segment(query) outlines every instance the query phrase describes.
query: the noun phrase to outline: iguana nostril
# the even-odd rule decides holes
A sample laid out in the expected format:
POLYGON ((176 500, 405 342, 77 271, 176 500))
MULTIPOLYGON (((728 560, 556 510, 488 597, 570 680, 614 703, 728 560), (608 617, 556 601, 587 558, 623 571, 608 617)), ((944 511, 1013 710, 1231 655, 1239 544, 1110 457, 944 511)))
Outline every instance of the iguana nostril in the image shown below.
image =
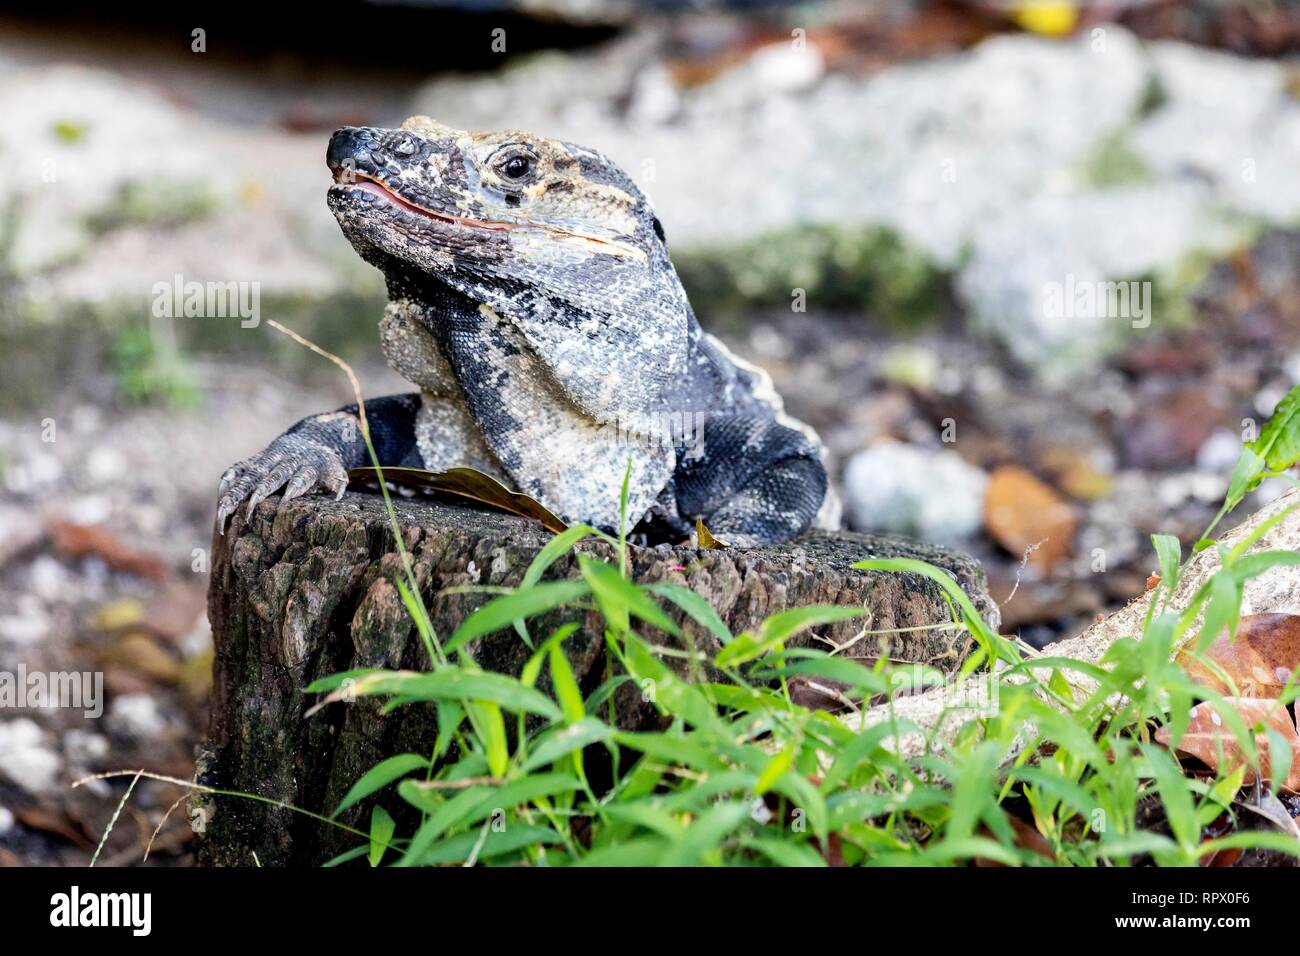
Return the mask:
POLYGON ((402 157, 408 157, 414 154, 417 149, 415 142, 409 137, 402 137, 392 144, 391 148, 393 152, 402 157))

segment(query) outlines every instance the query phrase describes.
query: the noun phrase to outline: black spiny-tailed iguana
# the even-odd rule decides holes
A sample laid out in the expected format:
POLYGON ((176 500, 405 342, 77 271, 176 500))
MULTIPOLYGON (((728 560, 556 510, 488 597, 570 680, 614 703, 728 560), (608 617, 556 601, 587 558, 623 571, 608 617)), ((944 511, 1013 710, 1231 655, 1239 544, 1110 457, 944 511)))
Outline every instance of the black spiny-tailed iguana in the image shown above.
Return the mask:
MULTIPOLYGON (((344 128, 332 135, 326 159, 336 178, 327 200, 345 235, 363 258, 383 271, 391 298, 379 328, 389 363, 421 392, 367 401, 367 419, 381 464, 441 470, 458 465, 479 469, 530 495, 563 519, 613 530, 619 522, 619 489, 631 454, 628 516, 652 537, 680 539, 690 534, 698 517, 717 538, 741 546, 787 539, 812 525, 836 522, 816 435, 786 416, 766 374, 738 360, 699 327, 669 258, 662 227, 647 199, 621 169, 594 150, 518 132, 470 133, 415 116, 398 129, 344 128)), ((371 464, 352 406, 302 420, 260 453, 230 468, 221 480, 218 527, 246 500, 249 508, 283 487, 283 501, 320 487, 342 495, 348 468, 371 464)))

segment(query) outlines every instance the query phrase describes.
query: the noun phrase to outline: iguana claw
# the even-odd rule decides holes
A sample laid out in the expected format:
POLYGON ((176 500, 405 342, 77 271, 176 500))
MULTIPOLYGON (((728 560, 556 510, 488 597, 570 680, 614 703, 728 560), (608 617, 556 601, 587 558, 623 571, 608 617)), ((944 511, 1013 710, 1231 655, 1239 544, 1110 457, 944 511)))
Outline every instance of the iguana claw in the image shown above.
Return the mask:
POLYGON ((301 436, 290 433, 280 436, 263 452, 233 466, 224 473, 219 484, 216 524, 218 531, 224 535, 227 520, 243 504, 246 519, 251 516, 259 503, 284 488, 280 505, 315 488, 327 490, 337 497, 346 488, 347 476, 342 457, 333 450, 301 436))

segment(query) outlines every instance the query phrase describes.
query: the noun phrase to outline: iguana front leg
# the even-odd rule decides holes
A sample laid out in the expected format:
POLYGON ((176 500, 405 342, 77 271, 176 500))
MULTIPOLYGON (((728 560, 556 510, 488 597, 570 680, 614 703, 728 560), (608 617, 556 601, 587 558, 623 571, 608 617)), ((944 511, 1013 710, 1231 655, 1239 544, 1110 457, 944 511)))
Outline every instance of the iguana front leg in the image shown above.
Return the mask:
MULTIPOLYGON (((362 431, 356 404, 305 418, 273 441, 264 451, 229 468, 221 478, 216 524, 223 534, 227 518, 246 500, 249 515, 259 502, 283 487, 283 502, 316 488, 328 490, 338 498, 347 487, 347 469, 371 464, 362 431)), ((421 402, 419 393, 378 398, 365 403, 370 436, 381 465, 423 467, 416 444, 415 423, 421 402)))
POLYGON ((710 532, 727 544, 743 547, 785 540, 809 528, 826 496, 827 476, 816 447, 803 433, 765 418, 746 416, 720 416, 707 419, 703 432, 703 455, 684 457, 674 476, 679 514, 692 520, 699 517, 710 532))

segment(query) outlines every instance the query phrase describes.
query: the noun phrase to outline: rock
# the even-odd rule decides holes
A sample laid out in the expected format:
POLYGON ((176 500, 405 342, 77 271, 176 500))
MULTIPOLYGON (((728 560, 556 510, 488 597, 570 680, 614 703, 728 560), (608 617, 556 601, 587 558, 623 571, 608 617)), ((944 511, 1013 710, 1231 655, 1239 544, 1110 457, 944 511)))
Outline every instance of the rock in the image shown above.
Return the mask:
POLYGON ((0 775, 34 795, 50 790, 57 784, 62 763, 58 754, 49 744, 46 733, 31 718, 17 718, 0 722, 0 775))
MULTIPOLYGON (((277 513, 278 499, 270 499, 214 541, 209 611, 216 648, 210 731, 199 765, 199 782, 263 796, 328 813, 364 771, 395 752, 428 750, 436 730, 429 710, 410 706, 383 717, 375 700, 333 704, 308 718, 306 712, 316 699, 303 690, 314 679, 356 667, 428 668, 425 651, 393 583, 400 573, 387 515, 378 496, 352 493, 337 501, 316 497, 295 499, 277 513)), ((868 556, 909 555, 946 567, 992 622, 998 617, 977 562, 954 552, 889 537, 848 533, 812 533, 782 545, 735 551, 664 547, 631 551, 631 570, 637 581, 675 581, 707 598, 734 634, 785 608, 815 603, 860 604, 869 609, 872 629, 912 628, 951 620, 940 589, 915 576, 851 570, 850 563, 868 556)), ((515 586, 550 534, 526 519, 424 499, 397 499, 393 502, 434 629, 444 639, 490 595, 446 592, 466 585, 515 586)), ((208 862, 246 864, 254 850, 263 864, 323 861, 341 849, 332 832, 264 804, 227 799, 211 805, 204 852, 208 862)), ((965 654, 967 637, 945 630, 925 629, 866 637, 853 646, 854 657, 889 656, 954 669, 965 654)), ((530 622, 530 633, 543 636, 564 621, 578 621, 581 627, 563 646, 585 693, 604 680, 603 639, 595 613, 561 609, 530 622)), ((532 652, 511 629, 473 641, 467 649, 483 668, 516 674, 532 652)), ((635 728, 658 727, 658 713, 627 684, 615 700, 620 724, 635 728)), ((666 606, 704 653, 720 647, 712 635, 666 606)), ((820 629, 822 637, 841 644, 859 634, 863 622, 855 620, 820 629)), ((553 564, 545 578, 569 578, 579 573, 572 553, 553 564)), ((609 560, 615 552, 601 541, 580 544, 580 553, 609 560)), ((790 644, 825 646, 805 632, 790 644)), ((350 824, 370 812, 366 805, 344 815, 350 824)))
POLYGON ((883 441, 857 453, 849 460, 844 476, 845 508, 854 526, 917 536, 928 541, 951 543, 973 536, 980 528, 987 475, 950 450, 932 450, 898 442, 883 441))
POLYGON ((107 717, 110 728, 123 736, 143 743, 154 742, 161 738, 166 728, 166 721, 160 712, 156 701, 150 693, 130 693, 115 697, 109 709, 107 717))

